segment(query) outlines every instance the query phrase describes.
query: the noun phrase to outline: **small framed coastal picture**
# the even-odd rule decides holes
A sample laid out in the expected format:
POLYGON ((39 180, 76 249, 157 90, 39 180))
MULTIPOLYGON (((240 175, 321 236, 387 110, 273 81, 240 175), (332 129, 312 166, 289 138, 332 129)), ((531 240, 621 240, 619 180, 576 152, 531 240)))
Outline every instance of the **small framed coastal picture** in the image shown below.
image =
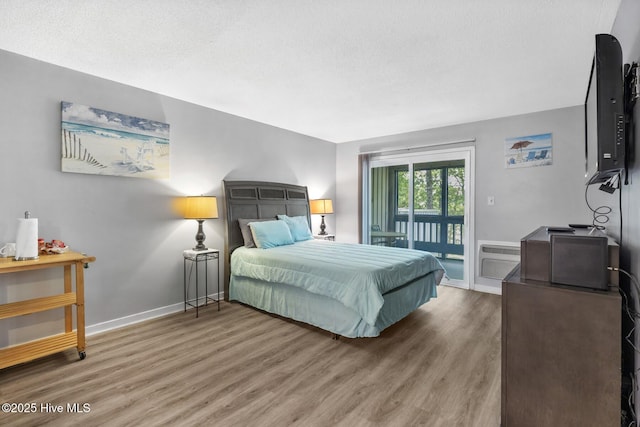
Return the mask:
POLYGON ((169 124, 108 111, 93 107, 63 101, 61 105, 62 115, 62 143, 61 148, 63 172, 120 176, 153 179, 168 179, 170 175, 170 155, 169 124))
POLYGON ((505 140, 504 146, 505 168, 515 168, 552 165, 553 154, 552 133, 541 134, 524 136, 507 138, 505 140))

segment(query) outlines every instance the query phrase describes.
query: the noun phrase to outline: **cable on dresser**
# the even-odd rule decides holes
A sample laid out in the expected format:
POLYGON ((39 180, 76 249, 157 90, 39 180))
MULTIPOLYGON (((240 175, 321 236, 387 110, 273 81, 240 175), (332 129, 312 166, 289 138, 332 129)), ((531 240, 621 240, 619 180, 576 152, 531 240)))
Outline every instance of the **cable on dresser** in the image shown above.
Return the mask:
MULTIPOLYGON (((624 307, 625 311, 633 323, 633 326, 625 338, 628 344, 633 348, 636 353, 640 354, 640 351, 632 341, 631 338, 636 328, 635 326, 636 320, 640 319, 640 313, 629 307, 629 299, 625 292, 619 287, 618 289, 624 300, 624 307)), ((630 378, 632 387, 627 400, 628 406, 631 413, 632 420, 628 425, 628 427, 637 426, 637 420, 634 408, 635 404, 635 397, 637 384, 636 382, 637 374, 640 370, 640 368, 637 368, 634 374, 630 374, 630 378)), ((608 267, 609 271, 621 272, 628 277, 636 290, 636 294, 640 296, 640 285, 637 279, 630 273, 622 269, 615 267, 608 267)))
MULTIPOLYGON (((625 341, 633 348, 635 352, 640 353, 630 338, 635 330, 635 319, 640 317, 637 312, 632 312, 629 306, 629 301, 625 292, 620 288, 618 288, 620 293, 624 300, 624 307, 625 311, 631 320, 634 326, 632 327, 630 331, 625 337, 625 341)), ((636 382, 636 375, 632 372, 629 376, 631 383, 631 388, 628 396, 627 397, 627 404, 630 411, 632 421, 626 426, 629 427, 635 426, 637 418, 634 409, 635 398, 636 382)), ((613 270, 613 267, 608 269, 613 270)))
POLYGON ((601 230, 605 230, 604 224, 609 222, 609 215, 613 209, 607 205, 603 205, 598 207, 594 209, 589 203, 587 194, 589 187, 588 183, 585 187, 585 201, 589 209, 593 215, 593 219, 592 224, 595 229, 601 230))

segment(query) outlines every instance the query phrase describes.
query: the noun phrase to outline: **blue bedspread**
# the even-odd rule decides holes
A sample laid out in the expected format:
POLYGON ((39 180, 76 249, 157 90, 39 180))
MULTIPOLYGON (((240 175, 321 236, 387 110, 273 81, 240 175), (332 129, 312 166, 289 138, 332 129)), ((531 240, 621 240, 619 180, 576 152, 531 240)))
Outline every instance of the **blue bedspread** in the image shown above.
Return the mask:
POLYGON ((231 259, 231 274, 271 282, 281 283, 302 288, 310 292, 335 299, 358 313, 369 324, 373 326, 384 302, 383 294, 413 280, 434 272, 437 284, 441 280, 444 270, 438 260, 430 253, 416 250, 315 240, 310 240, 289 245, 266 249, 240 247, 233 252, 231 259))

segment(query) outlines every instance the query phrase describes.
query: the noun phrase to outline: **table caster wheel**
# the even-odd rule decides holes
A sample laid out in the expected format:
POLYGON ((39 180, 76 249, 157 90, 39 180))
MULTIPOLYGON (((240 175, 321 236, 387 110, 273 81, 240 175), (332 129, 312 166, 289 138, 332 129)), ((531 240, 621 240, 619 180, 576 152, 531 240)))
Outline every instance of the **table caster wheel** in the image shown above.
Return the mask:
POLYGON ((84 351, 79 351, 79 356, 80 360, 84 360, 86 357, 86 352, 84 351))

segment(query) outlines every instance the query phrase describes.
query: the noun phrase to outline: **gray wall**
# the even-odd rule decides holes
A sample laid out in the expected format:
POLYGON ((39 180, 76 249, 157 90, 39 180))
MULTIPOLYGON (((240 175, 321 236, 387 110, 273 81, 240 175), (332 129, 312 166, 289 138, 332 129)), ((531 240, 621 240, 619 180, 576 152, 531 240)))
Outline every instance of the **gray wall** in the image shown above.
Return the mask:
MULTIPOLYGON (((416 146, 475 138, 475 240, 516 241, 540 225, 562 225, 591 221, 584 199, 584 139, 583 106, 562 109, 440 128, 342 144, 337 146, 337 239, 344 241, 357 241, 358 231, 358 153, 369 149, 416 146), (544 133, 553 133, 553 164, 549 166, 509 169, 504 168, 504 138, 544 133), (488 207, 487 196, 495 196, 495 205, 488 207)), ((473 282, 499 289, 501 282, 477 277, 477 271, 473 282)))
MULTIPOLYGON (((1 143, 0 178, 4 188, 0 208, 0 244, 15 240, 16 219, 27 209, 39 220, 39 235, 47 240, 58 238, 68 243, 72 249, 96 256, 97 260, 86 272, 86 324, 91 325, 178 303, 183 300, 182 250, 193 247, 197 223, 176 217, 171 208, 171 201, 176 196, 204 194, 218 196, 220 214, 224 214, 221 183, 222 179, 256 179, 307 185, 311 197, 335 197, 335 145, 330 143, 121 84, 30 59, 0 50, 0 139, 1 143), (156 180, 64 173, 60 171, 61 121, 60 104, 62 100, 74 102, 130 115, 169 123, 171 127, 171 179, 156 180)), ((36 294, 58 290, 61 273, 0 276, 0 303, 33 293, 22 282, 43 282, 36 294)), ((206 245, 215 248, 224 248, 224 219, 205 221, 206 245)), ((0 343, 13 340, 14 333, 23 326, 19 319, 0 324, 0 343)), ((330 229, 335 219, 327 217, 330 229)))
MULTIPOLYGON (((640 132, 640 107, 636 104, 634 113, 635 127, 635 136, 630 137, 636 160, 631 164, 630 179, 630 185, 623 187, 622 196, 622 214, 623 218, 622 239, 622 266, 638 278, 640 274, 640 222, 639 218, 640 206, 640 165, 637 152, 640 147, 638 143, 638 136, 640 132)), ((625 63, 640 62, 640 6, 640 2, 633 0, 622 0, 612 33, 620 42, 623 49, 623 55, 625 63)), ((638 290, 632 286, 632 308, 636 313, 640 308, 638 290)), ((635 360, 635 371, 640 365, 640 359, 639 354, 629 350, 632 355, 625 359, 635 360)), ((636 348, 640 345, 639 332, 640 325, 636 320, 635 344, 636 348)), ((640 401, 636 398, 635 413, 639 415, 640 401)), ((634 393, 640 392, 637 385, 634 393)), ((629 365, 626 370, 632 370, 629 365)))

